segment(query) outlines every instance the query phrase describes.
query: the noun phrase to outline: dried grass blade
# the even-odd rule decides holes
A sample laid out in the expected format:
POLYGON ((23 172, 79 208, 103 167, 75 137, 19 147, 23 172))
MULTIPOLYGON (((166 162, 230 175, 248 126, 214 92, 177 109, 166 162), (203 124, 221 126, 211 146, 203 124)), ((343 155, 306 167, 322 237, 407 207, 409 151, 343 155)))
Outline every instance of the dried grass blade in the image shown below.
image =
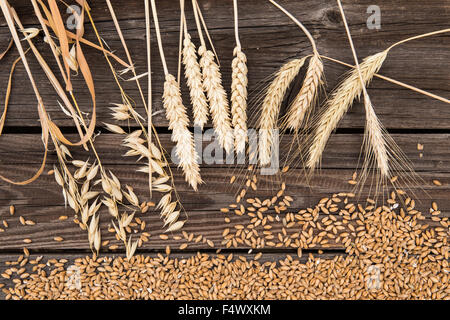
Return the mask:
POLYGON ((0 60, 4 59, 3 58, 10 49, 11 48, 13 43, 13 39, 12 38, 9 42, 8 46, 7 47, 0 55, 0 60))
POLYGON ((49 7, 51 12, 54 24, 54 31, 59 41, 61 52, 63 57, 63 61, 66 71, 66 91, 73 91, 72 85, 70 79, 70 68, 67 59, 70 59, 69 45, 65 27, 58 7, 55 0, 48 0, 49 7))
MULTIPOLYGON (((132 68, 131 66, 118 57, 113 53, 101 47, 82 37, 78 40, 82 43, 102 52, 106 54, 114 59, 120 64, 126 68, 132 68)), ((65 34, 69 39, 74 40, 78 37, 73 33, 67 30, 65 30, 65 34)), ((48 20, 46 20, 44 18, 43 22, 53 30, 55 31, 55 26, 48 20)))
MULTIPOLYGON (((80 126, 77 115, 64 90, 60 84, 58 80, 42 56, 34 45, 30 39, 27 40, 35 56, 48 78, 54 88, 70 112, 81 139, 80 143, 75 145, 84 145, 90 138, 89 134, 85 137, 80 126)), ((20 28, 23 28, 19 18, 15 12, 13 8, 10 9, 16 22, 20 28)), ((86 151, 87 149, 86 145, 85 147, 86 151)), ((93 129, 91 134, 93 134, 93 129)))
MULTIPOLYGON (((9 100, 11 92, 13 75, 17 64, 21 59, 21 57, 19 57, 13 62, 10 73, 6 92, 5 97, 4 110, 0 119, 0 135, 1 137, 2 133, 6 119, 7 112, 9 103, 9 100)), ((29 50, 28 48, 25 52, 25 55, 29 50)))

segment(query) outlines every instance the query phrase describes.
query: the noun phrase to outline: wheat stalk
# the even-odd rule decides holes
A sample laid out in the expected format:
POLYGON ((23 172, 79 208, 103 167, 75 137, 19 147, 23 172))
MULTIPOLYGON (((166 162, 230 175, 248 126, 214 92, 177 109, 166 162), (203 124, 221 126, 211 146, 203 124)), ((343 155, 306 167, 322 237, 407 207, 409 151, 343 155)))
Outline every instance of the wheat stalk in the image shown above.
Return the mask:
MULTIPOLYGON (((426 96, 448 104, 450 104, 450 100, 441 96, 432 93, 403 82, 397 80, 377 73, 373 75, 378 78, 394 84, 404 88, 415 92, 426 96)), ((321 58, 326 59, 328 60, 347 67, 350 68, 355 68, 355 66, 331 57, 323 55, 321 55, 321 58)))
POLYGON ((325 111, 319 120, 313 141, 310 147, 307 166, 313 170, 319 163, 328 140, 332 132, 337 126, 339 122, 353 102, 355 98, 359 98, 363 90, 364 86, 368 85, 372 79, 375 73, 379 71, 387 55, 387 51, 383 51, 374 55, 367 57, 360 65, 360 69, 363 82, 359 81, 358 69, 352 69, 346 79, 335 90, 327 102, 325 111))
POLYGON ((247 60, 246 56, 242 51, 240 46, 236 46, 234 50, 234 55, 235 57, 232 62, 232 73, 231 96, 231 105, 232 123, 234 128, 235 144, 236 153, 244 152, 247 139, 247 95, 248 97, 247 89, 248 79, 247 75, 248 71, 246 66, 247 60))
MULTIPOLYGON (((151 5, 155 26, 159 51, 165 75, 165 79, 163 97, 163 102, 166 113, 166 117, 169 122, 169 127, 172 131, 172 141, 176 142, 176 153, 179 160, 179 166, 182 167, 186 180, 195 191, 198 185, 202 182, 199 171, 198 161, 198 155, 194 146, 193 136, 188 128, 189 120, 186 113, 186 109, 183 104, 179 85, 174 76, 169 73, 163 49, 155 1, 151 0, 151 5)), ((161 187, 156 191, 162 190, 161 187)), ((173 188, 169 186, 170 190, 173 188)))
POLYGON ((366 116, 365 144, 368 144, 366 151, 366 162, 365 166, 368 166, 368 159, 372 159, 371 155, 374 154, 375 156, 376 163, 382 177, 386 178, 389 177, 390 172, 389 165, 389 159, 387 149, 387 145, 386 141, 384 137, 383 130, 382 126, 374 110, 371 102, 369 97, 366 93, 364 96, 364 100, 366 116))
POLYGON ((311 107, 314 103, 316 99, 320 83, 323 76, 323 64, 320 58, 316 53, 311 57, 302 87, 295 99, 291 104, 287 114, 287 119, 283 126, 294 131, 298 131, 307 113, 311 111, 311 107))
POLYGON ((197 190, 198 184, 202 182, 199 171, 199 167, 197 162, 198 156, 194 146, 193 136, 188 127, 189 122, 184 105, 183 106, 180 90, 177 82, 174 76, 167 74, 164 86, 164 91, 163 95, 164 107, 166 111, 166 116, 169 122, 169 127, 172 131, 172 141, 176 142, 176 153, 180 162, 179 164, 182 168, 187 182, 191 185, 194 190, 197 190))
POLYGON ((220 70, 218 65, 214 60, 214 55, 212 51, 206 49, 203 45, 199 47, 200 63, 202 69, 203 85, 208 98, 213 125, 219 140, 220 145, 225 149, 227 153, 231 152, 233 148, 233 131, 232 131, 229 108, 229 104, 227 98, 226 93, 222 85, 220 70))
POLYGON ((183 62, 185 69, 185 75, 190 92, 191 101, 193 108, 194 120, 194 124, 202 129, 208 119, 208 106, 206 97, 203 88, 202 76, 199 63, 198 63, 195 45, 192 43, 190 35, 186 32, 183 44, 183 62))
POLYGON ((296 76, 303 65, 306 57, 299 59, 295 59, 283 65, 276 74, 274 79, 266 91, 262 106, 262 109, 259 121, 259 159, 261 165, 266 165, 270 163, 272 143, 273 143, 273 131, 275 128, 278 118, 280 107, 287 89, 296 76))
POLYGON ((223 87, 219 65, 215 61, 214 57, 218 55, 207 49, 202 29, 202 24, 212 48, 215 51, 199 6, 196 0, 192 0, 194 15, 198 33, 201 43, 198 50, 198 53, 200 57, 200 64, 202 72, 203 88, 207 95, 214 129, 220 146, 225 149, 228 154, 233 150, 233 132, 231 124, 229 105, 225 89, 223 87))
POLYGON ((361 84, 364 97, 364 102, 366 114, 365 144, 369 144, 366 148, 365 166, 369 164, 372 154, 374 154, 377 166, 383 178, 389 178, 389 168, 387 146, 383 133, 381 124, 378 119, 374 110, 369 96, 365 86, 365 82, 362 75, 356 52, 345 14, 340 0, 337 0, 338 5, 342 16, 345 28, 352 52, 358 76, 359 82, 361 84))

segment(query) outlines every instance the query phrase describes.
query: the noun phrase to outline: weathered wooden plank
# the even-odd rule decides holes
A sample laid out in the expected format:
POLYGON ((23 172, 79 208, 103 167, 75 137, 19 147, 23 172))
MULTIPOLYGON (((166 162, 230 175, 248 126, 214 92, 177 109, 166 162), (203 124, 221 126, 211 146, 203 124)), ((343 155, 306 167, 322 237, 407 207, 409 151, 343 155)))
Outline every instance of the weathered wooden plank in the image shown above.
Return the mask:
MULTIPOLYGON (((291 169, 288 174, 280 176, 259 176, 258 191, 249 190, 249 195, 255 195, 261 198, 271 196, 280 189, 281 180, 287 184, 287 194, 296 197, 293 206, 298 208, 310 205, 324 195, 339 192, 350 192, 354 188, 346 183, 351 177, 353 170, 324 169, 307 181, 302 169, 291 169)), ((233 185, 229 185, 230 173, 227 168, 202 168, 203 176, 206 183, 200 186, 199 192, 195 192, 184 183, 184 179, 179 172, 175 172, 175 182, 183 202, 188 211, 202 211, 215 210, 234 202, 235 195, 240 191, 244 177, 238 173, 238 178, 233 185)), ((29 206, 47 206, 64 204, 60 189, 53 180, 53 176, 44 175, 38 181, 26 186, 13 187, 9 184, 2 182, 0 189, 1 190, 0 203, 3 207, 10 204, 29 206)), ((446 200, 446 192, 450 184, 449 172, 425 172, 420 175, 427 184, 415 187, 428 192, 433 191, 432 198, 438 200, 446 200), (440 187, 432 185, 432 179, 439 179, 442 184, 440 187)), ((146 181, 147 176, 143 174, 134 172, 123 166, 110 166, 109 168, 118 176, 122 184, 131 185, 142 201, 147 201, 148 186, 146 181)), ((14 177, 18 176, 23 177, 31 175, 33 168, 15 168, 11 166, 2 166, 14 177)), ((428 199, 428 195, 421 195, 421 199, 428 199)), ((8 208, 0 208, 5 211, 5 215, 8 208)))
MULTIPOLYGON (((413 35, 446 27, 450 17, 448 1, 431 1, 424 7, 421 1, 358 1, 346 2, 345 7, 360 57, 380 51, 396 41, 413 35), (365 24, 367 17, 367 7, 373 4, 379 5, 382 11, 382 26, 380 31, 367 29, 365 24)), ((254 0, 242 2, 240 11, 241 39, 249 60, 250 91, 255 95, 258 85, 290 58, 310 52, 308 41, 291 22, 268 3, 254 0)), ((450 91, 450 80, 445 63, 450 57, 448 35, 442 35, 405 44, 392 51, 382 69, 384 74, 447 97, 450 91)), ((376 110, 386 128, 407 128, 450 129, 450 110, 445 103, 436 101, 397 87, 380 80, 375 80, 369 90, 376 110)), ((340 23, 340 16, 334 3, 322 1, 303 1, 301 5, 292 2, 283 4, 310 28, 322 53, 348 62, 352 61, 344 31, 340 23)), ((230 66, 234 44, 231 4, 221 1, 201 1, 206 19, 210 26, 213 39, 221 61, 224 84, 228 89, 230 81, 230 66)), ((19 65, 15 80, 7 126, 37 126, 36 101, 31 91, 21 89, 29 85, 23 68, 19 65)), ((144 72, 146 56, 141 54, 144 43, 144 26, 142 1, 127 1, 127 10, 118 10, 124 33, 139 72, 144 72)), ((112 102, 120 102, 120 96, 102 55, 86 48, 87 57, 92 69, 97 87, 97 96, 99 121, 110 121, 107 105, 112 102)), ((171 72, 176 72, 178 36, 178 13, 173 8, 177 1, 158 2, 166 54, 171 72)), ((100 34, 117 53, 123 57, 121 46, 103 2, 92 3, 94 17, 98 17, 100 34)), ((34 61, 33 68, 48 109, 53 119, 62 126, 73 125, 60 110, 56 102, 57 98, 34 61)), ((152 52, 154 79, 155 110, 161 110, 161 99, 163 74, 155 42, 152 52)), ((361 128, 364 124, 364 109, 356 104, 340 125, 344 128, 361 128)), ((328 88, 334 88, 345 68, 326 62, 325 68, 328 88)), ((91 103, 87 90, 82 83, 81 77, 74 78, 78 101, 86 112, 91 103)), ((17 1, 17 10, 27 23, 35 23, 30 14, 31 6, 25 1, 17 1)), ((9 66, 17 54, 10 52, 1 63, 5 71, 0 74, 0 83, 6 84, 9 66)), ((140 101, 135 86, 131 83, 126 83, 126 90, 136 101, 140 101)), ((163 113, 154 118, 156 125, 167 126, 163 113)), ((45 48, 42 39, 37 39, 38 48, 45 51, 45 56, 50 58, 51 53, 45 48)), ((0 26, 0 39, 8 40, 8 29, 0 26)), ((191 30, 194 26, 192 14, 188 9, 188 23, 191 30)), ((87 32, 89 39, 94 40, 89 26, 87 32)), ((50 65, 57 71, 54 61, 49 59, 50 65)), ((184 98, 188 101, 186 89, 183 85, 184 98)), ((0 92, 0 100, 4 99, 4 92, 0 92)), ((192 31, 193 37, 197 44, 196 33, 192 31)), ((138 110, 142 113, 143 109, 139 103, 138 110)), ((116 1, 116 9, 121 7, 116 1)))
MULTIPOLYGON (((415 170, 419 172, 426 171, 432 171, 447 172, 450 167, 450 134, 393 134, 392 136, 400 148, 412 163, 415 170), (424 149, 418 151, 418 144, 422 144, 424 149)), ((28 165, 38 167, 42 158, 43 148, 40 136, 32 134, 4 134, 0 138, 0 173, 5 173, 1 166, 14 164, 19 167, 28 166, 28 165)), ((357 167, 363 138, 361 134, 336 134, 332 135, 323 155, 322 168, 335 169, 352 169, 357 167)), ((95 142, 96 149, 104 165, 127 165, 132 170, 136 169, 139 165, 135 163, 136 158, 122 156, 127 150, 122 144, 120 135, 104 133, 96 137, 95 142)), ((212 142, 208 139, 199 135, 195 137, 199 144, 203 140, 201 152, 203 156, 201 166, 210 167, 226 167, 230 169, 230 177, 237 165, 233 163, 220 163, 219 159, 225 159, 224 155, 214 162, 205 160, 211 153, 205 148, 212 142)), ((75 147, 70 149, 74 159, 80 160, 93 159, 94 155, 79 147, 75 147)), ((280 143, 280 159, 285 158, 292 142, 292 136, 282 136, 280 143)), ((170 140, 170 134, 160 134, 161 144, 170 153, 175 145, 170 140)), ((52 149, 49 153, 48 169, 57 161, 55 153, 52 149)), ((301 161, 293 161, 291 167, 302 167, 301 161)), ((77 136, 70 134, 68 138, 75 142, 77 136)))
MULTIPOLYGON (((0 219, 6 220, 10 227, 0 234, 0 249, 17 250, 24 246, 23 239, 28 238, 34 241, 26 247, 37 249, 88 249, 86 233, 69 220, 57 221, 60 215, 74 216, 72 210, 64 208, 62 196, 50 177, 46 176, 38 184, 20 189, 14 190, 7 186, 2 187, 0 202, 0 219), (19 222, 20 215, 37 223, 33 226, 22 226, 19 222), (16 214, 11 217, 8 209, 10 203, 16 205, 16 214), (66 240, 58 243, 52 239, 58 235, 66 240)), ((189 218, 183 230, 196 235, 201 235, 214 242, 214 247, 220 248, 225 224, 224 219, 227 215, 231 220, 230 228, 237 224, 248 225, 251 217, 220 213, 219 209, 233 203, 236 190, 225 185, 229 176, 228 169, 208 169, 204 168, 204 177, 208 184, 200 188, 199 193, 189 192, 181 182, 182 178, 177 175, 180 197, 186 209, 189 218)), ((323 170, 322 174, 310 180, 311 188, 306 182, 301 170, 292 170, 286 177, 286 194, 294 198, 287 212, 296 212, 300 209, 315 205, 321 198, 337 192, 349 192, 353 188, 345 183, 352 172, 347 170, 323 170)), ((427 222, 434 226, 435 223, 429 220, 428 210, 432 200, 437 202, 445 217, 450 215, 450 200, 448 196, 450 181, 450 173, 426 173, 423 177, 427 180, 437 177, 444 184, 440 187, 423 187, 425 190, 414 190, 417 206, 428 217, 427 222)), ((143 244, 146 249, 162 249, 168 244, 177 247, 185 241, 175 240, 166 241, 160 238, 162 224, 156 211, 137 215, 147 223, 146 231, 153 235, 148 243, 143 244)), ((120 166, 112 168, 124 183, 131 183, 137 194, 144 198, 146 193, 146 177, 134 174, 120 166)), ((261 199, 274 196, 280 184, 272 183, 268 177, 257 192, 249 191, 248 197, 257 196, 261 199)), ((111 222, 111 218, 106 211, 101 210, 101 220, 102 236, 104 240, 113 240, 113 235, 105 231, 111 222)), ((281 222, 274 222, 272 231, 277 234, 283 226, 281 222)), ((190 248, 206 248, 206 243, 190 243, 190 248)), ((273 208, 265 213, 275 215, 273 208)), ((363 192, 360 199, 364 202, 366 196, 363 192)), ((295 233, 296 227, 288 230, 295 233)), ((330 242, 333 247, 341 247, 330 242)))

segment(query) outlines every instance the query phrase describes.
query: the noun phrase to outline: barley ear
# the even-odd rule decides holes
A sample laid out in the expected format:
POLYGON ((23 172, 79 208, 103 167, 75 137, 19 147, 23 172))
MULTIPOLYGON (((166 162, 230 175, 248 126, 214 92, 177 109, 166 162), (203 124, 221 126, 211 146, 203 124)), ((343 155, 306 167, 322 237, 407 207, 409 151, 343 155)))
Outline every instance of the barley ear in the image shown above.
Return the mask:
POLYGON ((199 63, 198 62, 195 45, 192 43, 190 35, 186 33, 183 43, 183 62, 185 70, 185 75, 190 92, 190 96, 193 109, 194 121, 194 125, 199 126, 201 129, 205 125, 208 119, 208 106, 206 97, 203 88, 203 81, 199 63))
POLYGON ((282 66, 276 74, 274 79, 266 91, 262 106, 259 122, 259 160, 261 165, 266 165, 270 163, 272 145, 273 141, 273 131, 275 128, 277 122, 280 109, 284 96, 289 86, 296 76, 303 65, 306 57, 299 59, 295 59, 282 66))
POLYGON ((221 146, 225 149, 228 154, 233 150, 233 131, 231 125, 229 106, 226 93, 223 87, 219 67, 214 60, 214 54, 203 46, 199 46, 199 55, 201 56, 200 63, 202 69, 203 83, 204 89, 207 94, 214 128, 221 146))
POLYGON ((234 128, 235 144, 236 153, 244 152, 247 139, 247 89, 248 81, 247 72, 248 74, 247 65, 247 60, 246 55, 242 52, 240 47, 237 46, 234 50, 234 55, 235 57, 232 62, 232 74, 231 97, 231 103, 232 123, 234 128))
MULTIPOLYGON (((309 150, 309 154, 307 165, 312 171, 319 164, 324 150, 331 133, 337 128, 339 122, 352 104, 355 99, 360 97, 363 89, 363 83, 359 80, 358 69, 352 69, 347 77, 332 94, 330 99, 326 102, 326 109, 319 120, 312 143, 309 150)), ((369 84, 375 73, 379 71, 387 55, 387 51, 384 51, 368 57, 360 64, 360 68, 365 87, 369 84)))
POLYGON ((191 186, 195 190, 197 190, 198 184, 202 183, 198 162, 198 155, 194 146, 193 135, 188 129, 189 122, 184 105, 183 105, 179 86, 174 76, 167 73, 164 85, 163 101, 166 112, 166 116, 169 122, 169 127, 172 131, 172 141, 176 142, 176 153, 179 163, 185 175, 185 179, 191 186))

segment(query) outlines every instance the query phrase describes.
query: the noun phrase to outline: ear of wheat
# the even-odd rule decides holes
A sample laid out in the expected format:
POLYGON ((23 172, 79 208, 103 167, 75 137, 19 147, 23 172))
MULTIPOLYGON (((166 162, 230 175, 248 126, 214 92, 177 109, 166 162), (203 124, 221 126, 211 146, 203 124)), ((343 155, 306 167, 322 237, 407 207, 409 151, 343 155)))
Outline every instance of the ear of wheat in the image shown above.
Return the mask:
MULTIPOLYGON (((364 172, 367 172, 367 168, 371 158, 374 156, 378 169, 381 175, 384 179, 389 177, 389 162, 386 141, 382 130, 382 126, 377 117, 373 108, 370 98, 366 89, 366 84, 363 77, 354 45, 343 8, 340 0, 337 0, 338 5, 342 16, 345 28, 352 52, 358 75, 358 79, 363 91, 364 99, 364 103, 366 114, 366 122, 364 144, 366 146, 365 150, 364 172)), ((386 56, 388 51, 386 50, 386 56)))
POLYGON ((197 60, 197 55, 194 43, 192 43, 190 35, 186 32, 183 44, 183 62, 185 69, 185 75, 190 92, 191 101, 193 108, 194 120, 194 124, 202 129, 208 119, 208 106, 206 97, 203 88, 202 74, 201 73, 200 66, 197 60))
POLYGON ((313 170, 319 163, 327 142, 332 132, 337 126, 339 122, 353 102, 355 98, 359 98, 363 89, 363 85, 367 86, 372 79, 375 73, 379 71, 387 55, 387 51, 384 51, 368 57, 360 64, 361 73, 364 84, 360 81, 357 69, 351 70, 347 78, 340 84, 326 104, 326 110, 320 118, 317 127, 314 138, 309 150, 309 157, 306 165, 313 170))
POLYGON ((374 110, 371 102, 369 97, 366 93, 364 96, 364 100, 366 115, 365 144, 367 144, 366 148, 366 159, 371 159, 373 154, 375 158, 376 163, 381 175, 384 178, 389 178, 390 173, 387 148, 385 139, 383 133, 383 129, 381 124, 374 110))
POLYGON ((274 79, 266 91, 262 106, 259 122, 259 160, 261 165, 266 165, 270 163, 272 143, 273 143, 273 131, 278 120, 279 110, 285 94, 289 86, 296 76, 303 65, 306 57, 299 59, 295 59, 282 66, 276 74, 274 79))
POLYGON ((201 68, 202 68, 203 82, 204 89, 207 94, 214 128, 218 137, 220 145, 225 149, 227 153, 231 152, 233 148, 233 134, 230 117, 229 106, 226 93, 223 87, 219 67, 214 60, 214 55, 212 51, 208 50, 203 45, 199 47, 199 53, 201 57, 200 62, 201 68))
POLYGON ((174 76, 167 74, 164 86, 163 101, 164 99, 164 107, 166 111, 166 116, 169 122, 169 127, 172 131, 172 141, 176 142, 176 153, 179 160, 179 164, 182 168, 187 182, 191 185, 194 190, 197 190, 198 184, 202 182, 200 175, 198 163, 198 155, 194 146, 193 135, 188 129, 189 122, 184 105, 183 106, 180 90, 177 82, 174 76))
POLYGON ((240 153, 245 151, 245 146, 247 139, 247 86, 248 82, 247 73, 248 73, 247 66, 247 60, 246 55, 242 52, 240 47, 238 45, 234 50, 234 55, 235 57, 232 62, 232 74, 231 97, 231 103, 232 123, 234 128, 235 144, 236 153, 240 153))
POLYGON ((316 99, 320 83, 323 76, 323 64, 318 54, 314 54, 311 58, 308 66, 302 87, 295 99, 290 106, 285 123, 283 125, 285 128, 298 131, 307 113, 311 111, 311 108, 316 99))

